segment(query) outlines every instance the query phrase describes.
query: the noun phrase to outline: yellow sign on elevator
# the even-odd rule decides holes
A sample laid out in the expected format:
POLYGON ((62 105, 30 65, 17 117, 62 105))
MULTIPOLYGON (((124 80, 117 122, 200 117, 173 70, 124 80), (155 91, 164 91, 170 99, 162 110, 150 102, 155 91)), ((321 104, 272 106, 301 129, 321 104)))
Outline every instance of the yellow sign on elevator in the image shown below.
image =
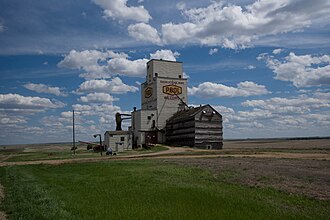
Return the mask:
POLYGON ((163 93, 170 95, 177 95, 182 94, 182 87, 181 87, 174 85, 165 85, 167 86, 163 86, 163 93))
POLYGON ((149 88, 146 88, 145 93, 145 98, 150 98, 152 95, 152 91, 153 91, 151 87, 147 87, 149 88))

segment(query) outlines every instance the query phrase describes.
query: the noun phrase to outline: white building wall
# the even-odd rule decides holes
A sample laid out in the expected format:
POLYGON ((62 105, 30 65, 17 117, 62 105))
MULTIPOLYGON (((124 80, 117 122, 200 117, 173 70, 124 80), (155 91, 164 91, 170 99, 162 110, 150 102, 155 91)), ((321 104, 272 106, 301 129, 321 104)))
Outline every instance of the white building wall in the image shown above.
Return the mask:
POLYGON ((177 78, 181 78, 183 77, 182 64, 181 62, 170 61, 162 60, 150 60, 147 64, 147 73, 146 82, 149 83, 151 82, 153 77, 164 77, 177 78))
POLYGON ((140 146, 138 145, 143 146, 141 145, 146 143, 145 142, 144 132, 153 129, 153 122, 154 120, 156 125, 157 111, 155 110, 139 110, 137 111, 133 111, 132 114, 132 128, 134 136, 134 138, 137 138, 137 145, 140 146))
POLYGON ((109 147, 111 148, 113 152, 121 152, 132 149, 132 144, 131 135, 129 134, 109 134, 107 131, 105 134, 104 141, 104 145, 106 145, 108 149, 109 147), (123 137, 123 141, 122 139, 123 137))
POLYGON ((175 79, 159 77, 156 82, 157 92, 157 111, 158 115, 157 122, 157 126, 160 130, 164 128, 166 124, 166 120, 170 118, 174 114, 178 111, 179 105, 181 102, 180 98, 181 99, 186 103, 187 103, 187 79, 175 79), (163 90, 167 88, 168 87, 173 89, 177 89, 181 90, 181 94, 174 95, 168 94, 163 90))
POLYGON ((150 84, 146 82, 142 84, 141 85, 141 109, 145 110, 146 109, 156 109, 157 107, 157 92, 156 81, 155 83, 156 78, 153 78, 150 84))
MULTIPOLYGON (((134 137, 138 139, 137 142, 138 146, 144 144, 145 144, 145 131, 160 130, 164 129, 166 125, 166 121, 177 112, 181 103, 181 99, 186 103, 188 103, 187 96, 187 79, 183 79, 182 62, 177 62, 161 60, 152 60, 147 63, 147 71, 146 82, 141 84, 141 109, 132 113, 132 126, 134 137), (152 127, 153 119, 155 122, 155 128, 152 127)), ((165 133, 160 131, 158 134, 158 143, 165 143, 165 133)))

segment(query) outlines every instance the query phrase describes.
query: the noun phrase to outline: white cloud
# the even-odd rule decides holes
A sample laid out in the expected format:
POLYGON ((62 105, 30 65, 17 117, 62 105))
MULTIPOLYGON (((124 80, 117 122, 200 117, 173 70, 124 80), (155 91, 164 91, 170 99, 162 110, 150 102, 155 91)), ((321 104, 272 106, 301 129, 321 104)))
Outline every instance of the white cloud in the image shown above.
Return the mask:
POLYGON ((313 110, 322 108, 326 108, 330 107, 330 102, 327 95, 323 94, 323 96, 318 96, 310 97, 306 95, 301 95, 295 98, 284 98, 276 97, 264 100, 248 100, 242 103, 243 106, 250 107, 259 108, 263 109, 268 110, 274 113, 288 114, 293 113, 307 113, 313 110))
POLYGON ((82 70, 86 72, 79 76, 86 79, 105 78, 110 78, 111 76, 107 67, 107 63, 110 59, 117 58, 128 58, 128 55, 124 53, 116 53, 110 50, 105 51, 91 50, 87 50, 81 51, 71 50, 64 58, 63 60, 58 63, 58 67, 65 68, 82 70))
POLYGON ((212 55, 218 52, 218 49, 216 48, 212 48, 209 50, 209 54, 212 55))
POLYGON ((61 115, 61 117, 70 119, 71 122, 73 116, 73 112, 71 111, 65 111, 67 112, 63 112, 59 115, 61 115))
POLYGON ((53 109, 57 108, 61 108, 65 106, 65 104, 59 101, 55 100, 51 101, 50 99, 37 97, 24 96, 17 94, 0 94, 0 107, 4 109, 11 110, 15 111, 15 109, 35 109, 39 110, 53 108, 53 109))
POLYGON ((151 53, 150 56, 151 59, 161 59, 171 61, 176 61, 176 58, 180 56, 180 53, 176 52, 177 51, 173 52, 170 50, 158 50, 154 53, 151 53))
POLYGON ((110 73, 100 72, 101 73, 93 72, 89 72, 87 73, 83 73, 79 74, 79 77, 86 79, 84 80, 100 79, 107 79, 111 78, 111 74, 110 73))
POLYGON ((177 9, 182 11, 183 10, 186 8, 186 4, 184 2, 180 2, 176 4, 177 9))
POLYGON ((299 31, 310 26, 314 22, 323 22, 329 18, 330 12, 330 6, 329 2, 320 0, 316 1, 304 0, 299 1, 291 0, 260 0, 246 6, 241 6, 232 4, 226 5, 224 3, 213 1, 209 6, 205 7, 187 9, 185 4, 179 3, 177 6, 186 19, 186 21, 181 23, 166 23, 162 25, 159 36, 161 36, 163 44, 184 44, 188 43, 215 46, 220 46, 233 49, 249 47, 258 39, 265 36, 272 36, 283 33, 299 31))
POLYGON ((279 48, 278 49, 274 49, 272 53, 275 54, 279 54, 284 50, 279 48))
POLYGON ((244 96, 242 97, 250 96, 268 94, 269 92, 264 85, 259 85, 253 82, 245 81, 246 82, 241 82, 237 84, 237 87, 232 87, 221 84, 214 83, 210 82, 205 82, 201 84, 196 87, 188 88, 188 91, 189 95, 192 95, 204 97, 237 97, 244 96))
POLYGON ((58 87, 54 87, 48 86, 44 84, 40 84, 28 83, 22 86, 26 87, 25 88, 38 93, 42 93, 53 94, 57 96, 67 96, 67 93, 63 91, 64 90, 58 87))
POLYGON ((146 74, 146 64, 149 60, 148 59, 144 59, 130 60, 126 58, 116 58, 109 61, 108 62, 108 69, 113 73, 114 73, 122 75, 140 77, 144 77, 146 74))
POLYGON ((225 107, 226 106, 221 106, 217 105, 219 106, 211 106, 214 108, 221 114, 223 115, 224 114, 232 114, 236 112, 231 108, 225 107))
POLYGON ((79 101, 83 102, 92 103, 107 103, 111 104, 119 99, 115 98, 109 94, 105 93, 89 93, 91 94, 87 94, 87 96, 83 96, 79 98, 79 101))
POLYGON ((16 115, 7 114, 2 112, 2 114, 0 111, 0 123, 1 125, 12 124, 23 124, 27 123, 27 119, 24 116, 16 115))
POLYGON ((103 93, 107 93, 124 94, 128 92, 137 92, 138 88, 134 86, 130 86, 123 83, 121 79, 119 77, 115 77, 110 80, 89 80, 82 83, 79 87, 77 91, 77 93, 93 92, 103 93))
POLYGON ((86 105, 76 104, 72 106, 76 113, 79 114, 87 116, 96 115, 100 115, 100 113, 102 113, 101 115, 104 116, 111 113, 115 113, 119 111, 120 111, 120 107, 111 105, 112 104, 105 104, 97 105, 91 104, 93 105, 86 105))
POLYGON ((136 23, 138 24, 130 25, 128 27, 128 32, 130 36, 138 40, 143 41, 149 42, 159 45, 163 44, 162 43, 160 37, 157 30, 148 24, 142 23, 136 23))
POLYGON ((143 22, 147 23, 151 18, 151 17, 148 11, 142 6, 128 6, 127 4, 127 0, 92 0, 95 4, 99 5, 105 11, 103 11, 105 16, 120 21, 131 20, 139 22, 143 22))
POLYGON ((291 52, 289 55, 282 60, 274 59, 273 57, 265 55, 266 54, 259 55, 257 59, 265 59, 269 68, 272 69, 275 74, 275 79, 283 81, 287 81, 292 82, 294 86, 298 87, 304 87, 326 85, 330 85, 330 56, 328 55, 319 56, 305 55, 298 56, 291 52))
POLYGON ((250 65, 246 68, 250 70, 257 68, 253 65, 250 65))
MULTIPOLYGON (((133 76, 144 77, 146 74, 146 63, 150 60, 148 59, 142 59, 130 60, 126 58, 122 57, 118 57, 120 58, 114 58, 108 61, 108 68, 112 73, 121 74, 119 75, 133 76)), ((177 52, 173 52, 170 50, 158 50, 154 53, 150 53, 150 59, 161 59, 175 61, 176 59, 180 54, 177 52)))
POLYGON ((247 109, 236 111, 234 109, 223 106, 212 106, 223 115, 223 119, 224 133, 226 138, 231 137, 239 138, 252 137, 275 137, 310 136, 324 136, 329 134, 327 132, 330 128, 330 93, 326 92, 320 92, 308 95, 301 95, 294 97, 289 97, 285 98, 277 97, 266 99, 248 100, 242 103, 242 106, 247 109))
MULTIPOLYGON (((81 77, 87 80, 98 79, 104 79, 111 78, 111 76, 119 74, 120 75, 130 76, 137 77, 144 77, 146 74, 146 63, 150 60, 143 58, 144 59, 129 60, 128 54, 122 53, 116 53, 110 50, 106 51, 91 50, 79 51, 72 50, 69 54, 65 56, 63 60, 58 63, 58 66, 66 68, 83 70, 85 72, 79 75, 81 77)), ((175 61, 180 54, 177 52, 173 52, 170 50, 158 50, 154 53, 150 53, 150 59, 159 59, 170 60, 175 61)))
POLYGON ((5 28, 4 24, 0 21, 0 32, 2 32, 6 29, 5 28))
POLYGON ((189 74, 188 74, 185 72, 183 72, 183 78, 187 78, 186 79, 190 78, 189 74))

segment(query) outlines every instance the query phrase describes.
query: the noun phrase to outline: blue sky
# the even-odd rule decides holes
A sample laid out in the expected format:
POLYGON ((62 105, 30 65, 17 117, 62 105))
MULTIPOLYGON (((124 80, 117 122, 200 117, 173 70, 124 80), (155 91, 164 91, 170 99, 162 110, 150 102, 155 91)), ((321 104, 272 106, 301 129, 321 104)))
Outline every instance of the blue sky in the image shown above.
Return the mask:
POLYGON ((114 114, 119 111, 129 113, 134 106, 140 108, 140 83, 144 81, 146 62, 152 58, 182 61, 188 82, 189 105, 212 104, 224 117, 224 138, 256 138, 314 136, 330 136, 330 1, 320 0, 272 0, 204 1, 198 0, 182 1, 166 0, 162 1, 148 0, 75 0, 62 1, 54 0, 36 1, 1 0, 0 5, 0 112, 1 144, 33 143, 70 141, 72 108, 77 114, 77 140, 93 140, 92 134, 114 129, 114 114))

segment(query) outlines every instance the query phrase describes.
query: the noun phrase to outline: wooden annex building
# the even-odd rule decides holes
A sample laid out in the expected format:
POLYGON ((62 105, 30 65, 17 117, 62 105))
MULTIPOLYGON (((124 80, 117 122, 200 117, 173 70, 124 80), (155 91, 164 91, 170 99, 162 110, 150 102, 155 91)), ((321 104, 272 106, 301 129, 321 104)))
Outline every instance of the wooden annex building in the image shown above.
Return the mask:
POLYGON ((223 143, 222 116, 213 108, 209 105, 203 105, 205 106, 195 107, 196 108, 191 107, 187 109, 178 112, 168 119, 166 125, 166 143, 172 145, 183 146, 187 146, 208 149, 222 149, 223 143))

